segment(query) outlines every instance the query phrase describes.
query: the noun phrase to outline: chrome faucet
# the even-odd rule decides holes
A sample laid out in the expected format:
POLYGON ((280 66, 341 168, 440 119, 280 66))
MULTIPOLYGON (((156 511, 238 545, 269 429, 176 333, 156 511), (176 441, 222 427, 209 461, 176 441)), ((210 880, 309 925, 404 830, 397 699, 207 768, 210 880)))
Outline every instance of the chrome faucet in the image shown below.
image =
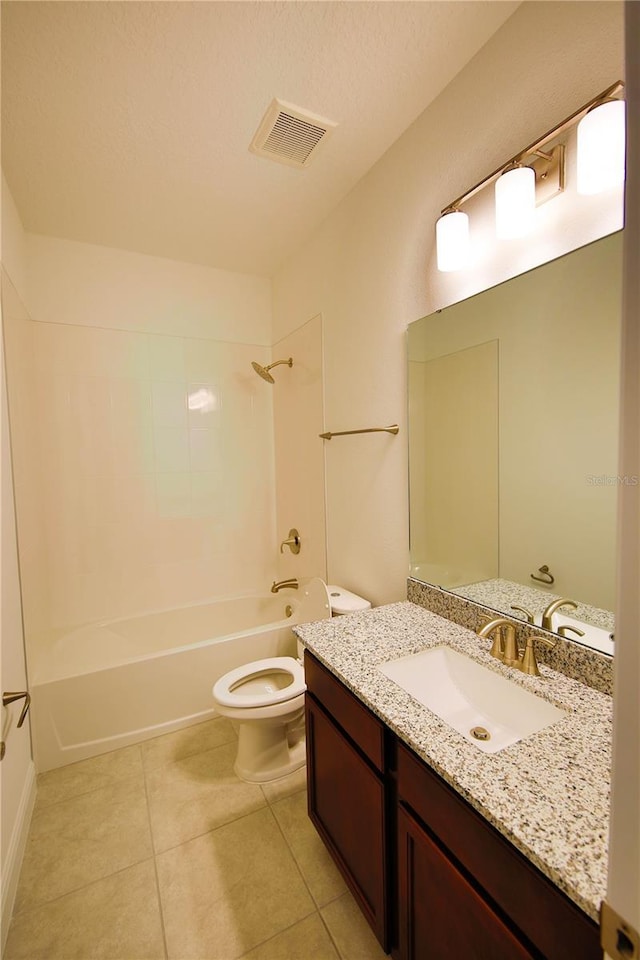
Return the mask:
POLYGON ((273 581, 271 588, 271 593, 278 593, 281 589, 285 588, 298 589, 299 585, 297 578, 291 578, 279 582, 273 581))
POLYGON ((489 653, 509 666, 517 666, 519 662, 519 653, 514 624, 505 618, 497 618, 490 621, 477 631, 478 637, 487 638, 494 634, 493 643, 489 653))
POLYGON ((553 631, 553 626, 552 621, 553 613, 557 611, 560 607, 567 606, 577 610, 577 604, 572 600, 564 598, 560 598, 551 602, 545 610, 542 616, 541 627, 550 631, 553 631))

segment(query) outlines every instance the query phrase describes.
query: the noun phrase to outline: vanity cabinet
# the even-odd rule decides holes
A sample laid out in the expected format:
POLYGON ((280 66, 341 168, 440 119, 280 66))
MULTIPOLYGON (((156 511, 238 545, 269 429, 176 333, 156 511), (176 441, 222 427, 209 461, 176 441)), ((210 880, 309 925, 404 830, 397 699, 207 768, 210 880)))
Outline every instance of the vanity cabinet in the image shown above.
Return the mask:
POLYGON ((305 657, 308 802, 309 816, 339 868, 383 948, 389 949, 387 866, 386 796, 384 775, 384 725, 320 664, 307 653, 305 657))
MULTIPOLYGON (((598 926, 405 744, 400 743, 397 750, 398 846, 398 928, 399 949, 395 955, 402 960, 444 960, 449 954, 439 951, 438 943, 460 942, 463 955, 476 960, 516 960, 533 957, 548 960, 602 960, 598 926)), ((517 795, 508 800, 517 805, 517 795)))
MULTIPOLYGON (((307 651, 305 655, 309 814, 382 945, 397 960, 447 960, 458 956, 473 960, 602 960, 598 926, 435 772, 417 756, 307 651)), ((516 795, 508 802, 519 803, 516 795)))

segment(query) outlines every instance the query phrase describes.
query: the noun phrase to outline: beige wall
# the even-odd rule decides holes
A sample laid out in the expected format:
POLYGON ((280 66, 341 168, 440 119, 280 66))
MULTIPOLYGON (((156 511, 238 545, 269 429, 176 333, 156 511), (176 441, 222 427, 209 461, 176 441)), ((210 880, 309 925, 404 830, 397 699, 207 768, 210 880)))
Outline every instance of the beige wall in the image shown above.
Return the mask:
MULTIPOLYGON (((274 278, 274 330, 277 339, 296 327, 300 316, 324 315, 326 426, 334 430, 400 422, 401 434, 358 437, 327 448, 328 577, 381 603, 405 596, 408 565, 408 529, 405 330, 408 323, 442 306, 614 229, 621 221, 620 203, 578 199, 571 188, 562 200, 563 218, 551 234, 543 225, 533 238, 514 244, 487 242, 485 258, 472 273, 444 278, 435 271, 434 224, 441 208, 516 152, 623 75, 622 6, 617 3, 524 3, 441 95, 408 130, 274 278)), ((480 237, 491 223, 491 197, 480 197, 474 207, 480 237)), ((549 203, 544 218, 555 222, 560 208, 549 203)))
POLYGON ((268 279, 139 254, 128 251, 31 234, 26 234, 26 246, 29 313, 37 321, 125 330, 268 346, 271 342, 271 284, 268 279))

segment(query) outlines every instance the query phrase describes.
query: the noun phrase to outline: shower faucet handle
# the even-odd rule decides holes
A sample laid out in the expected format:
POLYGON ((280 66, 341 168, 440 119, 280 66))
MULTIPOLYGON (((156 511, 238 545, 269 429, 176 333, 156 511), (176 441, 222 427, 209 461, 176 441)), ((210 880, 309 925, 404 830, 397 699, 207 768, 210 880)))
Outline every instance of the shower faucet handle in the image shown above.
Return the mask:
POLYGON ((280 545, 280 552, 283 553, 285 545, 289 547, 292 553, 299 554, 301 547, 301 540, 297 528, 291 528, 289 532, 288 538, 283 541, 280 545))

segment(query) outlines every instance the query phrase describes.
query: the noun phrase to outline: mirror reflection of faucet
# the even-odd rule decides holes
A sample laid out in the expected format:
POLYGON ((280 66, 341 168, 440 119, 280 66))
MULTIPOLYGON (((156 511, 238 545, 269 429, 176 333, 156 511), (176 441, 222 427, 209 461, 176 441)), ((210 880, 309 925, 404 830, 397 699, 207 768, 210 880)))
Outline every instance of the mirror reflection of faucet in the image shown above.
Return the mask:
POLYGON ((573 609, 577 609, 577 604, 572 600, 564 598, 559 598, 559 599, 552 601, 543 612, 541 624, 542 628, 553 631, 553 614, 562 607, 567 606, 573 609))

